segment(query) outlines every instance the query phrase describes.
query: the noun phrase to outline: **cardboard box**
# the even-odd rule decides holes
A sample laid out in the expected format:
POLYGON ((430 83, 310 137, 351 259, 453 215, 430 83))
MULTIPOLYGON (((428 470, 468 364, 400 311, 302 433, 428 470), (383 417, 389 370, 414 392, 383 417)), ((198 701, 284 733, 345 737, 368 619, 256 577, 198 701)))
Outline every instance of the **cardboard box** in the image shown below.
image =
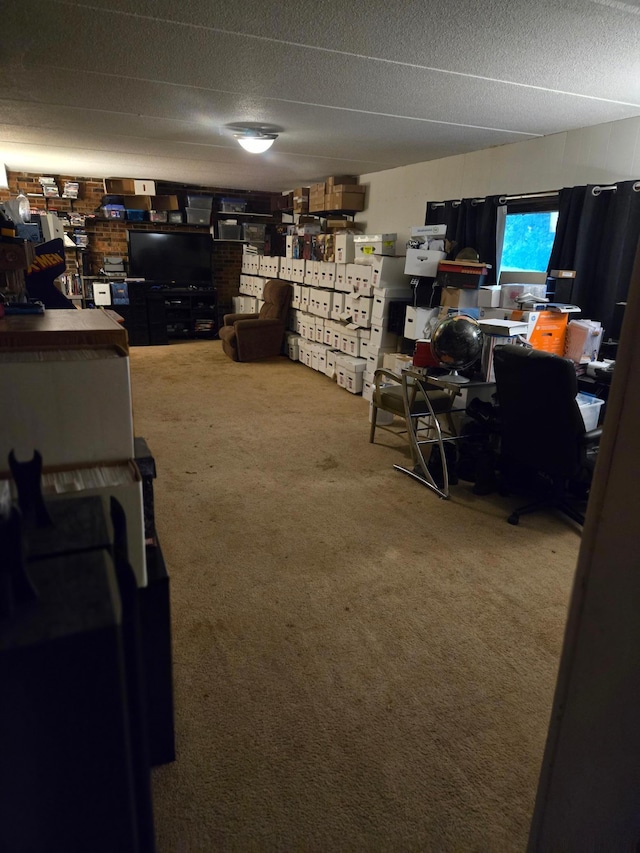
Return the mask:
POLYGON ((527 322, 528 328, 526 335, 527 342, 535 349, 541 350, 564 356, 566 331, 569 317, 566 313, 547 311, 526 311, 514 310, 510 319, 515 320, 521 319, 527 322))
POLYGON ((449 286, 472 289, 477 289, 485 283, 489 268, 486 264, 461 261, 447 261, 443 260, 438 263, 437 275, 436 278, 439 285, 443 287, 449 286))
POLYGON ((372 255, 370 264, 372 271, 372 285, 376 288, 403 287, 408 287, 408 282, 404 274, 405 258, 402 256, 372 255))
POLYGON ((338 184, 327 188, 326 192, 330 194, 359 194, 364 195, 366 190, 365 185, 354 185, 338 184))
POLYGON ((391 301, 406 302, 407 304, 411 303, 413 298, 410 290, 386 289, 374 288, 373 295, 372 319, 381 322, 387 319, 389 315, 390 305, 391 301))
POLYGON ((438 317, 439 313, 439 308, 421 308, 412 306, 408 306, 406 310, 404 332, 404 337, 413 340, 431 338, 426 332, 430 323, 438 317))
POLYGON ((576 270, 560 270, 556 269, 549 272, 549 276, 555 278, 576 278, 576 270))
POLYGON ((35 448, 42 454, 44 465, 55 467, 88 463, 94 464, 133 458, 134 453, 129 366, 129 358, 114 347, 74 350, 72 354, 63 350, 48 350, 20 352, 10 351, 0 353, 0 398, 7 402, 3 409, 3 426, 0 432, 0 469, 7 468, 8 453, 13 449, 18 460, 31 459, 35 448))
POLYGON ((353 235, 354 241, 354 246, 355 260, 368 256, 379 255, 396 255, 396 244, 397 234, 393 233, 387 234, 353 235))
POLYGON ((331 176, 326 179, 326 183, 327 187, 332 187, 342 185, 347 185, 351 187, 358 185, 358 176, 340 175, 335 176, 331 176))
POLYGON ((370 339, 370 347, 375 348, 389 348, 396 349, 398 342, 398 335, 386 329, 386 323, 378 323, 372 320, 370 339))
POLYGON ((345 233, 337 233, 334 238, 335 256, 336 262, 340 264, 348 264, 354 262, 354 235, 345 233))
POLYGON ((499 306, 500 302, 501 288, 499 285, 493 285, 479 288, 477 292, 477 305, 480 307, 490 307, 494 308, 499 306))
POLYGON ((360 192, 332 192, 325 196, 326 211, 338 211, 342 210, 356 212, 365 210, 365 194, 360 192))
POLYGON ((439 237, 445 238, 446 234, 446 225, 442 224, 436 224, 432 225, 427 225, 410 227, 410 237, 438 238, 439 237))
POLYGON ((310 197, 308 207, 308 211, 311 213, 315 212, 318 213, 324 212, 327 209, 325 203, 325 197, 323 196, 321 197, 310 197))
POLYGON ((97 305, 111 305, 111 291, 109 282, 94 282, 92 286, 94 303, 97 305))
POLYGON ((159 211, 175 211, 179 210, 178 198, 174 195, 166 195, 164 196, 152 196, 151 201, 151 209, 159 211))
POLYGON ((351 286, 348 279, 347 270, 349 264, 343 263, 336 263, 336 271, 334 284, 335 290, 347 293, 351 291, 351 286))
POLYGON ((127 210, 148 210, 152 209, 152 195, 124 195, 124 205, 127 210))
POLYGON ((441 296, 440 303, 441 307, 460 309, 473 308, 478 307, 478 291, 458 288, 445 287, 441 289, 441 296))
POLYGON ((407 275, 425 277, 435 277, 438 273, 438 264, 447 257, 445 252, 444 252, 408 248, 404 268, 404 274, 407 275))
POLYGON ((104 190, 106 194, 123 195, 131 194, 132 195, 155 195, 156 190, 155 185, 155 181, 124 178, 104 178, 104 190))

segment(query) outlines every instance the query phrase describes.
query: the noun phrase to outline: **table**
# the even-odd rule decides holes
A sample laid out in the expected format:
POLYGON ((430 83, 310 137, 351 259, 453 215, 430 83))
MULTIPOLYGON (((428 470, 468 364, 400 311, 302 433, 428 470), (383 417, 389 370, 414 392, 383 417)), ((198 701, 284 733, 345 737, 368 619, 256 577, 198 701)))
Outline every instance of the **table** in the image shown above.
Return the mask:
POLYGON ((103 310, 51 309, 42 314, 11 315, 0 318, 0 350, 53 348, 72 347, 117 346, 128 354, 128 339, 126 330, 103 310))
MULTIPOLYGON (((471 380, 461 383, 458 378, 447 374, 432 375, 426 370, 418 368, 409 368, 402 371, 402 391, 409 441, 416 464, 412 470, 396 463, 393 467, 417 480, 444 499, 450 498, 449 483, 449 473, 444 443, 458 441, 460 436, 443 432, 441 425, 429 401, 428 391, 430 386, 449 391, 453 399, 466 391, 471 391, 474 397, 488 398, 495 391, 496 383, 479 380, 471 380), (416 431, 411 426, 412 421, 422 416, 411 414, 412 402, 418 390, 425 396, 430 413, 430 427, 437 436, 431 439, 419 439, 416 431), (427 465, 422 446, 436 444, 440 454, 443 476, 442 487, 437 483, 427 465)), ((468 393, 463 411, 469 403, 468 393)))

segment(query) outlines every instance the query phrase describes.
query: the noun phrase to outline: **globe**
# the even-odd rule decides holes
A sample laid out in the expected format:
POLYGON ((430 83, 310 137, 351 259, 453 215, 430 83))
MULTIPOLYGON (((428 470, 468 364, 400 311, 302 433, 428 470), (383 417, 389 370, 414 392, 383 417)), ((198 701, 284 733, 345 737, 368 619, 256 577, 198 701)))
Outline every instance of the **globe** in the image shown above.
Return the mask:
POLYGON ((462 383, 469 380, 458 375, 457 371, 470 367, 480 357, 482 350, 482 332, 478 323, 475 319, 463 314, 446 317, 438 323, 433 332, 431 339, 431 349, 434 356, 442 367, 447 368, 452 372, 449 379, 462 383))

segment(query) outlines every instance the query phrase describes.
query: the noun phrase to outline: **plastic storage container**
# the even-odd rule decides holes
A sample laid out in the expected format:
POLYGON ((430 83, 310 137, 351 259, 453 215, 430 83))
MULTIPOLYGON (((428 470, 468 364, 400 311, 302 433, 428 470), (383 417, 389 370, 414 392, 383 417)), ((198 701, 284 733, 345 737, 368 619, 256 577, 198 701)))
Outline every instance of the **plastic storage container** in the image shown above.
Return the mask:
POLYGON ((227 198, 222 198, 220 208, 221 212, 228 213, 243 213, 246 211, 247 203, 245 199, 227 198))
POLYGON ((180 211, 168 211, 168 222, 172 224, 178 224, 183 223, 183 213, 180 211))
POLYGON ((188 224, 209 225, 211 217, 211 210, 200 208, 186 207, 186 219, 188 224))
POLYGON ((147 211, 143 210, 126 209, 126 216, 127 220, 132 221, 144 221, 146 217, 147 211))
POLYGON ((604 404, 604 400, 598 398, 592 395, 581 392, 576 397, 583 419, 586 432, 597 428, 600 415, 601 408, 604 404))
POLYGON ((218 238, 225 240, 241 240, 241 226, 235 223, 230 223, 218 222, 218 238))
POLYGON ((196 208, 211 211, 213 200, 213 196, 205 195, 187 195, 187 208, 196 208))
POLYGON ((102 205, 101 212, 105 219, 125 220, 126 216, 124 205, 110 204, 102 205))
POLYGON ((167 222, 167 211, 157 210, 150 210, 149 213, 149 220, 152 222, 167 222))
POLYGON ((242 225, 243 239, 249 242, 263 243, 265 239, 265 224, 247 223, 242 225))

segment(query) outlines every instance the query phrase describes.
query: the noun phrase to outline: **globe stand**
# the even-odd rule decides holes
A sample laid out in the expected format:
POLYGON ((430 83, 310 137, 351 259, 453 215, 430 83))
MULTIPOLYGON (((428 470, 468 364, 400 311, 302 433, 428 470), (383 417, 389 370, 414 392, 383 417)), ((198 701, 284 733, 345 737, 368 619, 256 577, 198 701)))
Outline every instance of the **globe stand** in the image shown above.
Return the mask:
POLYGON ((470 382, 469 378, 461 375, 455 370, 448 373, 446 377, 447 381, 448 382, 461 385, 470 382))

